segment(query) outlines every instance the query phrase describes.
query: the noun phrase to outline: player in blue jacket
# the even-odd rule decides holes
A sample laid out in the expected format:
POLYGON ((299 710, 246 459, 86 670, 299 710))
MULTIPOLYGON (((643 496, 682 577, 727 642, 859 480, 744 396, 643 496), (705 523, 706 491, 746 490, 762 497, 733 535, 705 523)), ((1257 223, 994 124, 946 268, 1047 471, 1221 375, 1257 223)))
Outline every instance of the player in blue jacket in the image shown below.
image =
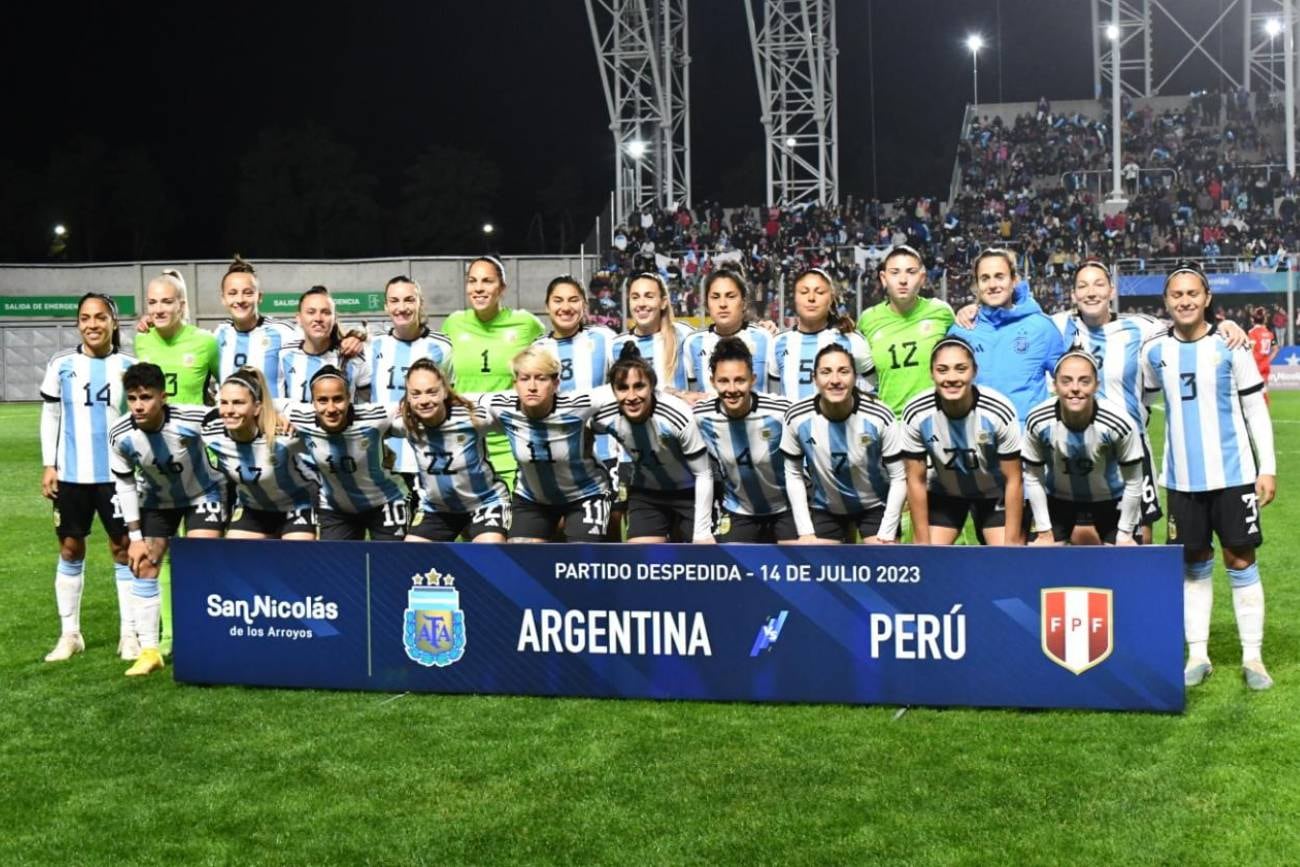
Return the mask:
POLYGON ((1060 332, 1032 297, 1025 282, 1018 285, 1014 253, 989 247, 980 253, 974 264, 975 287, 980 306, 973 326, 969 329, 954 325, 948 333, 965 341, 973 348, 978 366, 976 383, 996 390, 1012 402, 1022 425, 1031 408, 1048 398, 1047 378, 1065 349, 1060 332))

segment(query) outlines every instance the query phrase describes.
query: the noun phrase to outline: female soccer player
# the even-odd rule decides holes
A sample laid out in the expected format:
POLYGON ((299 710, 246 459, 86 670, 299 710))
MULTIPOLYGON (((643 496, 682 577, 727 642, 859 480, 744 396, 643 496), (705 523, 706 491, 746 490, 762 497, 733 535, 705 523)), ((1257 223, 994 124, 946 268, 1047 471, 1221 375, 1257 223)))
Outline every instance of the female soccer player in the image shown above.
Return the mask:
POLYGON ((216 340, 213 335, 189 323, 189 313, 186 286, 180 272, 169 268, 149 282, 146 291, 146 312, 150 331, 136 335, 134 350, 139 360, 156 364, 162 369, 166 383, 168 397, 177 403, 200 405, 209 402, 208 385, 216 382, 219 376, 219 359, 216 340))
POLYGON ((642 358, 651 364, 663 389, 672 392, 685 393, 687 388, 687 371, 683 356, 685 341, 692 331, 689 326, 675 321, 668 289, 662 277, 658 273, 644 272, 631 278, 627 286, 629 311, 633 321, 633 328, 615 339, 613 351, 616 358, 625 344, 634 342, 642 358))
POLYGON ((864 311, 859 318, 857 328, 870 344, 881 399, 897 416, 910 399, 930 389, 929 362, 934 346, 946 335, 955 320, 951 307, 941 299, 921 297, 920 293, 926 283, 926 272, 922 255, 910 246, 898 245, 888 251, 881 263, 879 278, 886 299, 864 311))
POLYGON ((109 296, 88 292, 78 303, 77 325, 82 341, 78 347, 56 353, 48 364, 40 390, 44 402, 41 415, 42 493, 53 505, 60 549, 55 578, 56 603, 61 622, 61 637, 45 659, 50 662, 63 661, 85 649, 80 627, 80 606, 84 583, 85 540, 98 513, 114 563, 120 619, 119 657, 134 660, 140 652, 132 620, 131 575, 127 558, 127 532, 110 473, 108 432, 126 407, 121 376, 136 360, 121 352, 117 307, 109 296))
POLYGON ((709 360, 710 384, 716 395, 705 398, 694 406, 694 415, 722 483, 722 513, 715 533, 718 542, 793 542, 799 537, 785 492, 785 459, 780 449, 785 416, 790 408, 789 400, 755 391, 757 381, 749 348, 739 337, 719 338, 709 360))
POLYGON ((299 463, 306 449, 303 441, 296 437, 276 434, 279 419, 267 381, 258 368, 244 367, 227 377, 219 390, 217 417, 209 417, 203 428, 204 441, 220 469, 234 487, 236 505, 225 537, 233 539, 257 539, 312 540, 316 539, 315 484, 306 477, 299 463))
POLYGON ((656 391, 657 378, 651 365, 641 357, 634 343, 627 342, 609 373, 615 404, 600 409, 592 418, 592 429, 610 433, 620 444, 630 464, 627 505, 628 543, 650 543, 674 541, 714 542, 711 530, 713 480, 705 448, 689 404, 669 394, 656 391))
POLYGON ((981 306, 971 329, 954 326, 948 333, 963 340, 973 349, 979 370, 977 383, 999 392, 1011 401, 1021 423, 1031 409, 1047 397, 1047 379, 1064 350, 1061 334, 1032 297, 1026 283, 1018 283, 1014 256, 1010 251, 988 247, 977 256, 974 264, 975 290, 981 306))
MULTIPOLYGON (((502 304, 508 288, 503 264, 494 257, 484 256, 471 261, 466 274, 467 309, 452 313, 443 323, 443 333, 452 341, 456 388, 462 393, 503 391, 512 387, 511 363, 516 355, 544 333, 543 325, 531 312, 508 308, 502 304)), ((516 468, 510 447, 503 435, 494 433, 488 437, 489 459, 509 488, 513 487, 516 468)))
POLYGON ((773 337, 765 328, 748 322, 749 289, 740 271, 727 268, 721 268, 712 272, 703 282, 706 306, 713 325, 693 332, 686 338, 682 355, 689 389, 693 392, 705 392, 708 388, 710 377, 710 359, 715 347, 722 338, 735 336, 744 341, 754 362, 754 372, 760 383, 767 383, 766 363, 769 345, 773 337))
POLYGON ((204 406, 167 403, 165 373, 155 364, 143 362, 132 366, 122 376, 130 414, 118 420, 109 431, 110 461, 116 480, 116 490, 130 537, 128 555, 131 568, 134 624, 142 650, 127 676, 146 675, 163 667, 160 639, 160 608, 163 603, 157 578, 170 541, 184 521, 187 536, 194 538, 220 538, 225 522, 225 483, 219 473, 210 467, 201 434, 206 419, 216 414, 204 406))
POLYGON ((377 541, 399 541, 404 537, 407 521, 407 502, 400 485, 386 467, 386 454, 383 442, 392 424, 392 412, 377 404, 353 404, 347 379, 339 368, 327 364, 314 373, 309 383, 310 405, 299 404, 289 407, 289 422, 314 459, 314 466, 320 482, 319 530, 321 540, 361 540, 367 537, 377 541))
POLYGON ((604 540, 609 517, 610 491, 608 474, 592 455, 589 420, 602 407, 614 401, 608 385, 583 393, 559 394, 560 362, 551 351, 529 346, 512 360, 515 390, 484 395, 479 403, 503 429, 519 470, 511 506, 510 542, 548 542, 563 521, 567 541, 599 542, 604 540))
MULTIPOLYGON (((1049 527, 1056 543, 1071 541, 1077 525, 1085 522, 1094 527, 1101 543, 1131 545, 1140 520, 1142 494, 1143 441, 1138 424, 1128 416, 1123 405, 1099 396, 1099 369, 1095 358, 1080 350, 1072 350, 1063 355, 1054 372, 1055 397, 1048 399, 1028 413, 1022 446, 1025 491, 1033 512, 1035 527, 1041 531, 1049 527)), ((1047 541, 1045 532, 1036 541, 1047 541)))
POLYGON ((786 490, 801 543, 852 543, 856 530, 867 543, 895 541, 906 492, 899 432, 895 417, 884 404, 858 390, 856 360, 849 350, 834 342, 822 348, 814 357, 813 372, 817 393, 792 405, 786 416, 781 448, 785 457, 786 490), (806 473, 812 492, 811 511, 804 479, 806 473))
POLYGON ((1265 600, 1255 553, 1262 540, 1259 510, 1275 499, 1276 468, 1270 415, 1263 397, 1263 382, 1248 350, 1231 350, 1206 318, 1212 301, 1208 279, 1197 266, 1187 263, 1170 273, 1164 284, 1164 300, 1174 324, 1165 334, 1147 342, 1142 349, 1143 378, 1147 395, 1164 394, 1166 425, 1162 480, 1168 494, 1168 542, 1184 546, 1184 623, 1189 656, 1184 675, 1186 686, 1199 685, 1212 670, 1207 650, 1212 603, 1213 535, 1218 536, 1230 582, 1242 652, 1243 675, 1249 689, 1269 689, 1273 682, 1261 659, 1265 600))
POLYGON ((279 397, 284 394, 281 382, 280 354, 293 342, 302 338, 294 324, 260 315, 260 306, 262 295, 256 271, 252 264, 236 256, 223 277, 220 286, 221 300, 231 318, 217 326, 214 333, 219 354, 219 375, 222 381, 244 366, 256 368, 266 376, 270 396, 279 397))
POLYGON ((364 395, 371 384, 370 369, 363 352, 345 360, 341 351, 343 336, 337 323, 335 305, 327 287, 318 284, 305 291, 299 298, 297 320, 302 332, 302 339, 291 344, 281 355, 282 396, 294 402, 311 403, 310 383, 317 372, 327 366, 333 367, 343 374, 349 393, 349 401, 356 400, 359 390, 364 395))
POLYGON ((906 460, 908 501, 917 544, 953 544, 970 514, 985 543, 995 545, 1019 545, 1022 541, 1023 490, 1021 464, 1021 431, 1013 404, 991 388, 973 386, 979 369, 971 346, 959 338, 946 338, 936 346, 931 358, 931 375, 936 389, 911 400, 904 409, 902 424, 903 449, 906 460))
POLYGON ((407 542, 452 541, 463 535, 473 542, 505 542, 511 526, 510 495, 488 461, 484 433, 491 423, 488 413, 452 389, 438 364, 424 357, 411 363, 405 374, 405 392, 393 430, 403 430, 410 451, 417 459, 422 497, 405 538, 407 542))
POLYGON ((820 350, 831 343, 847 348, 853 361, 858 387, 865 392, 874 390, 874 368, 867 340, 859 333, 850 319, 834 312, 840 301, 840 293, 830 275, 820 268, 809 268, 799 273, 794 280, 795 307, 798 321, 795 329, 778 334, 771 342, 766 367, 771 391, 794 401, 812 396, 816 389, 813 379, 815 358, 820 350))

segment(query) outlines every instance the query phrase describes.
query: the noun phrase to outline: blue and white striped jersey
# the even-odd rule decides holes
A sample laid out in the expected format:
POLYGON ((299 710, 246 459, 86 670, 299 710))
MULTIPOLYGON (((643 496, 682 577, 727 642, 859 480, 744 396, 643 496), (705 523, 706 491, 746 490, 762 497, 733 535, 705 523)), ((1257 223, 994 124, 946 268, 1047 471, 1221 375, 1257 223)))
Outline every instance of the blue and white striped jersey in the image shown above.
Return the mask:
POLYGON ((1089 327, 1078 316, 1068 312, 1058 312, 1049 317, 1061 332, 1066 348, 1081 349, 1091 354, 1098 363, 1100 384, 1098 394, 1122 404, 1128 416, 1140 422, 1144 431, 1149 411, 1142 400, 1141 364, 1140 354, 1143 343, 1167 328, 1159 320, 1145 314, 1124 314, 1097 328, 1089 327))
POLYGON ((967 499, 999 499, 1004 495, 1006 480, 1000 468, 1000 460, 1020 458, 1022 437, 1015 407, 1008 398, 989 387, 974 386, 975 404, 967 416, 950 418, 943 410, 937 394, 933 391, 921 394, 909 401, 903 412, 903 450, 907 457, 928 457, 928 490, 967 499))
POLYGON ((1045 486, 1049 496, 1076 502, 1100 502, 1120 499, 1125 491, 1120 465, 1140 464, 1145 456, 1142 441, 1137 424, 1127 415, 1123 404, 1099 396, 1092 421, 1082 430, 1071 429, 1062 418, 1059 400, 1053 397, 1034 407, 1027 416, 1022 446, 1023 462, 1045 467, 1045 486))
POLYGON ((589 392, 556 395, 551 412, 537 421, 528 417, 514 392, 485 393, 480 399, 480 404, 505 433, 518 465, 515 494, 537 504, 563 506, 589 497, 610 494, 608 472, 594 457, 592 446, 593 434, 588 422, 596 412, 613 401, 612 390, 606 385, 589 392))
POLYGON ((312 507, 315 500, 314 486, 303 473, 299 461, 306 449, 304 441, 296 436, 284 435, 275 437, 273 446, 262 433, 249 442, 239 442, 229 435, 220 417, 213 414, 205 423, 202 430, 203 439, 218 468, 232 484, 239 504, 245 508, 274 512, 290 512, 312 507))
POLYGON ((782 397, 754 392, 750 411, 742 418, 733 418, 726 414, 719 398, 702 399, 694 408, 695 419, 723 483, 723 506, 729 513, 756 516, 780 514, 790 509, 785 493, 785 457, 780 449, 785 419, 791 403, 782 397))
POLYGON ((817 353, 825 346, 836 343, 848 349, 853 358, 858 377, 857 386, 865 392, 874 392, 875 367, 866 338, 857 331, 845 333, 834 327, 829 326, 817 333, 806 333, 796 329, 779 333, 769 342, 769 356, 766 363, 769 391, 795 401, 812 396, 816 391, 813 378, 813 366, 817 353))
POLYGON ((436 429, 423 426, 416 432, 406 431, 401 416, 394 418, 392 432, 404 432, 408 450, 415 457, 423 495, 422 510, 460 514, 471 513, 480 508, 509 502, 509 491, 496 474, 489 460, 484 435, 490 429, 497 429, 484 409, 476 406, 472 411, 459 403, 451 407, 445 420, 436 429))
POLYGON ((223 476, 210 465, 202 434, 205 421, 217 417, 217 410, 197 405, 165 404, 163 424, 157 431, 143 431, 130 415, 123 415, 108 433, 113 474, 123 481, 135 476, 141 506, 150 509, 170 509, 222 501, 226 492, 223 476))
POLYGON ((684 401, 662 391, 655 391, 650 415, 644 422, 633 423, 622 414, 617 403, 608 404, 595 413, 592 420, 592 430, 610 433, 621 445, 633 470, 628 487, 659 492, 678 492, 694 488, 697 475, 709 471, 705 445, 693 417, 691 407, 684 401))
MULTIPOLYGON (((611 329, 601 326, 585 325, 570 337, 556 338, 552 332, 536 340, 533 345, 553 351, 560 362, 559 393, 564 394, 589 391, 606 384, 609 369, 614 359, 613 349, 616 336, 611 329)), ((606 433, 596 436, 595 453, 598 460, 605 461, 618 457, 619 453, 616 441, 606 433)))
POLYGON ((280 358, 281 353, 293 343, 301 341, 302 336, 296 324, 267 317, 260 317, 256 326, 248 331, 239 331, 232 322, 227 321, 217 326, 214 333, 217 342, 219 358, 219 376, 222 381, 240 367, 247 366, 259 369, 267 379, 270 395, 284 396, 280 358))
POLYGON ((1230 350, 1221 336, 1212 332, 1195 341, 1183 342, 1169 329, 1146 343, 1142 351, 1144 384, 1147 392, 1163 392, 1166 415, 1165 442, 1161 483, 1168 489, 1186 492, 1212 491, 1256 482, 1257 467, 1240 399, 1265 387, 1249 349, 1230 350))
POLYGON ((687 390, 687 374, 684 353, 685 344, 693 329, 681 321, 674 321, 674 329, 676 337, 676 364, 672 377, 667 376, 667 356, 664 350, 664 340, 662 334, 658 332, 649 336, 641 336, 629 331, 619 335, 613 340, 612 357, 617 360, 624 344, 631 342, 635 342, 643 358, 650 362, 657 376, 659 389, 687 390))
POLYGON ((288 418, 294 428, 294 435, 303 440, 320 482, 320 507, 349 514, 358 514, 382 507, 391 502, 405 500, 402 488, 386 466, 386 451, 383 441, 391 426, 390 412, 379 404, 353 404, 351 420, 342 431, 330 433, 321 428, 311 404, 296 404, 289 407, 288 418))
POLYGON ((336 348, 320 354, 311 354, 304 349, 301 341, 295 341, 281 352, 281 396, 298 403, 311 403, 310 378, 325 365, 333 365, 342 371, 348 383, 350 398, 355 399, 357 389, 371 384, 370 369, 364 353, 344 360, 336 348))
MULTIPOLYGON (((687 369, 688 386, 691 391, 712 391, 709 359, 720 338, 712 326, 694 331, 687 338, 682 357, 687 369)), ((773 336, 763 329, 755 325, 748 325, 735 334, 749 347, 753 360, 753 370, 756 377, 756 388, 767 388, 767 363, 773 336)))
MULTIPOLYGON (((366 351, 369 357, 369 382, 371 386, 371 400, 391 409, 397 405, 405 395, 405 373, 415 360, 423 358, 433 360, 442 372, 446 383, 454 382, 451 342, 443 335, 424 328, 415 340, 407 341, 396 337, 391 329, 385 334, 374 338, 366 351)), ((402 473, 414 473, 419 470, 416 459, 404 437, 390 436, 386 443, 395 456, 394 469, 402 473)))
POLYGON ((46 405, 44 412, 57 415, 57 435, 53 437, 42 436, 42 465, 56 467, 58 480, 76 484, 105 484, 113 481, 109 450, 109 431, 125 411, 125 399, 121 375, 135 362, 134 358, 119 352, 100 358, 83 353, 82 346, 54 354, 48 364, 39 390, 46 405))
POLYGON ((781 449, 787 460, 801 462, 810 481, 812 508, 842 515, 854 515, 885 505, 891 481, 885 463, 902 459, 902 449, 899 428, 892 412, 880 401, 863 396, 856 397, 852 412, 843 420, 831 420, 821 412, 821 398, 815 395, 794 403, 786 414, 781 449))

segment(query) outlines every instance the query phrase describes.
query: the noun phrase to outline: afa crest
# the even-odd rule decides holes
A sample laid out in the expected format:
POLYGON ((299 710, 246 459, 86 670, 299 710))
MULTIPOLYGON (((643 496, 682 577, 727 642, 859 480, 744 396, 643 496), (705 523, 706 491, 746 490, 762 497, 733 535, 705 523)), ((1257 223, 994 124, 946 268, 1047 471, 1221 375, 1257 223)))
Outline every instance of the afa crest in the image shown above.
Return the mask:
POLYGON ((454 576, 439 573, 435 568, 422 575, 412 576, 413 587, 408 593, 408 605, 404 617, 403 643, 409 658, 426 667, 446 667, 460 660, 464 653, 466 643, 464 614, 459 605, 459 592, 453 588, 454 576))

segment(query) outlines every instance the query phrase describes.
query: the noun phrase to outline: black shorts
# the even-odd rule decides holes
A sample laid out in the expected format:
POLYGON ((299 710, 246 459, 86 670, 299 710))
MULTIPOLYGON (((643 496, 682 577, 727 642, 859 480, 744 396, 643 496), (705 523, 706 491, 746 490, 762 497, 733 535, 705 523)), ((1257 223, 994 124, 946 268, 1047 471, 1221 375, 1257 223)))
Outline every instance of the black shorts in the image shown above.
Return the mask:
POLYGON ((323 541, 365 540, 367 536, 374 541, 401 541, 406 533, 406 503, 403 498, 389 502, 383 506, 357 513, 348 513, 323 508, 318 511, 319 529, 319 538, 323 541))
POLYGON ((565 540, 569 542, 603 542, 610 516, 610 497, 604 494, 594 496, 565 505, 553 506, 536 503, 514 494, 511 504, 510 538, 530 538, 551 540, 563 520, 565 540))
POLYGON ((127 535, 127 528, 121 514, 114 483, 82 484, 59 481, 53 505, 56 535, 60 538, 85 538, 90 535, 94 518, 97 513, 101 523, 110 538, 119 539, 127 535))
POLYGON ((416 512, 406 535, 438 542, 453 542, 463 534, 470 542, 484 533, 509 534, 511 523, 511 508, 508 502, 482 506, 471 513, 455 513, 424 510, 416 512))
POLYGON ((626 511, 629 492, 629 485, 632 474, 632 465, 630 461, 619 458, 610 458, 603 463, 609 474, 610 489, 614 492, 612 499, 612 506, 615 511, 626 511))
POLYGON ((863 512, 843 515, 817 509, 811 509, 811 516, 814 527, 814 534, 817 538, 849 543, 856 542, 855 531, 864 539, 877 534, 881 525, 885 510, 883 505, 863 512))
POLYGON ((310 507, 304 507, 288 512, 264 510, 245 507, 236 505, 228 529, 259 533, 272 538, 278 538, 287 533, 309 532, 314 534, 317 528, 316 511, 310 507))
POLYGON ((1053 537, 1058 542, 1069 541, 1076 526, 1094 526, 1101 541, 1110 544, 1115 544, 1118 530, 1119 512, 1119 500, 1106 501, 1078 502, 1049 497, 1048 503, 1051 520, 1053 537))
POLYGON ((977 531, 1005 526, 1005 503, 1003 499, 967 499, 930 491, 927 496, 929 525, 960 530, 964 525, 968 514, 972 517, 977 531))
POLYGON ((227 517, 224 499, 200 503, 186 507, 155 509, 142 507, 140 523, 143 536, 150 538, 170 538, 175 536, 183 520, 187 534, 199 530, 214 530, 220 532, 224 530, 227 517))
POLYGON ((1254 485, 1243 485, 1207 492, 1182 492, 1168 489, 1167 501, 1169 512, 1167 541, 1196 551, 1213 549, 1213 536, 1217 535, 1222 546, 1232 548, 1260 547, 1263 541, 1257 496, 1254 485))
POLYGON ((788 511, 773 515, 755 516, 728 512, 724 512, 715 527, 716 540, 721 543, 771 543, 796 540, 798 536, 792 512, 788 511))
POLYGON ((689 542, 693 541, 695 515, 693 490, 665 492, 635 488, 628 491, 627 506, 628 525, 627 538, 648 537, 666 537, 670 542, 689 542))
POLYGON ((1146 527, 1152 526, 1160 520, 1164 514, 1160 505, 1149 442, 1145 432, 1142 437, 1142 442, 1144 453, 1142 468, 1143 474, 1139 525, 1146 527))

